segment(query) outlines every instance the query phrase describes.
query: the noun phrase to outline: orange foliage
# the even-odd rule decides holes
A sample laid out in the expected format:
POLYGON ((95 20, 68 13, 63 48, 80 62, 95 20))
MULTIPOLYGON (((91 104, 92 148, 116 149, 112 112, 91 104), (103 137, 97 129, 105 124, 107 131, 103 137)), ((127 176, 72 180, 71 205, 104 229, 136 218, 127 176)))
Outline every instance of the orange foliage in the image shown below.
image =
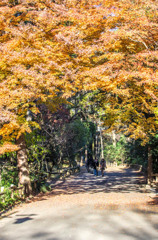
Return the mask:
POLYGON ((4 141, 12 140, 25 131, 29 131, 29 127, 26 123, 25 115, 28 108, 36 112, 36 101, 48 102, 55 110, 55 107, 53 99, 62 94, 62 98, 67 98, 77 91, 84 91, 100 89, 102 93, 98 97, 101 101, 107 117, 105 124, 113 127, 125 125, 135 138, 141 137, 147 141, 149 133, 155 132, 157 128, 158 120, 157 100, 158 96, 158 26, 157 1, 147 0, 132 1, 128 0, 113 1, 105 0, 95 0, 91 1, 83 0, 78 1, 64 0, 54 1, 48 0, 44 1, 38 0, 2 0, 0 6, 0 51, 1 55, 0 62, 0 123, 2 127, 0 133, 4 141))

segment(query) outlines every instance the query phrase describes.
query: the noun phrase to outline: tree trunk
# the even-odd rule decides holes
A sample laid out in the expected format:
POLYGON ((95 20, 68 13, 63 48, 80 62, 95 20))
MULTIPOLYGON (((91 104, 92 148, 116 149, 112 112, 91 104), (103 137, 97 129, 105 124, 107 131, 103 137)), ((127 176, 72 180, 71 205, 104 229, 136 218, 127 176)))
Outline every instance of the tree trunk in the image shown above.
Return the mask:
POLYGON ((88 158, 88 153, 87 144, 85 147, 85 162, 87 162, 88 158))
POLYGON ((92 146, 92 153, 93 159, 97 158, 95 156, 95 137, 93 135, 92 146))
POLYGON ((96 144, 95 142, 96 148, 96 153, 95 154, 97 159, 99 160, 100 156, 100 141, 98 133, 96 135, 96 144))
POLYGON ((114 129, 112 132, 112 138, 113 146, 116 147, 116 135, 114 129))
POLYGON ((101 150, 101 158, 104 158, 104 154, 103 143, 102 131, 100 129, 100 136, 101 150))
POLYGON ((28 159, 27 156, 25 140, 24 135, 23 133, 17 140, 17 144, 18 144, 20 148, 17 152, 17 161, 19 173, 19 185, 23 185, 24 187, 24 193, 27 197, 28 196, 30 195, 32 191, 30 178, 29 173, 28 159))
POLYGON ((97 159, 97 147, 96 134, 94 137, 94 158, 97 159))
POLYGON ((152 155, 151 148, 152 147, 148 146, 148 184, 151 184, 152 180, 152 155))

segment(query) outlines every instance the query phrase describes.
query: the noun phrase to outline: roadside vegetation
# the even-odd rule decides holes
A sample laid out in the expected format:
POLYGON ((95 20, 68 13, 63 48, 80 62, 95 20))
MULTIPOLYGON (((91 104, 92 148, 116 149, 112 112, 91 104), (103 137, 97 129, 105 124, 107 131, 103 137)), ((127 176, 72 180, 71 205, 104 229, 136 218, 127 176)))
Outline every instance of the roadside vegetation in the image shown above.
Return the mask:
POLYGON ((152 183, 158 172, 158 103, 158 30, 157 1, 148 0, 144 1, 122 0, 117 1, 101 0, 86 1, 52 0, 43 1, 39 0, 1 0, 0 5, 0 144, 0 205, 2 209, 18 201, 22 197, 12 193, 9 186, 23 187, 23 198, 32 194, 49 189, 45 184, 50 177, 60 177, 55 172, 66 168, 76 168, 79 163, 88 159, 105 157, 108 163, 123 164, 141 164, 147 172, 148 182, 152 183), (4 200, 4 191, 8 192, 4 200))

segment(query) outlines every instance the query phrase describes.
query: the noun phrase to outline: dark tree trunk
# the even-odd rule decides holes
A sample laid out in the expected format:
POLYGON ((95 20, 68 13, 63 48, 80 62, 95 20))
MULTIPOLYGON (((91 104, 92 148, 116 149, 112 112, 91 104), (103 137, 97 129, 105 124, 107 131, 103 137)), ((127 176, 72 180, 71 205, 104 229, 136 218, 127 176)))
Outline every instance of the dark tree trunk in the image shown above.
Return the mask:
POLYGON ((19 185, 23 185, 24 187, 24 193, 27 197, 28 196, 30 195, 32 191, 30 178, 29 173, 28 159, 27 156, 25 140, 24 134, 22 134, 17 140, 17 144, 18 144, 20 148, 17 152, 17 161, 19 173, 19 185))
POLYGON ((149 145, 148 148, 148 184, 151 184, 152 180, 152 163, 153 165, 152 156, 151 148, 149 145))
POLYGON ((88 146, 88 155, 90 155, 93 159, 93 146, 92 141, 91 141, 88 146))

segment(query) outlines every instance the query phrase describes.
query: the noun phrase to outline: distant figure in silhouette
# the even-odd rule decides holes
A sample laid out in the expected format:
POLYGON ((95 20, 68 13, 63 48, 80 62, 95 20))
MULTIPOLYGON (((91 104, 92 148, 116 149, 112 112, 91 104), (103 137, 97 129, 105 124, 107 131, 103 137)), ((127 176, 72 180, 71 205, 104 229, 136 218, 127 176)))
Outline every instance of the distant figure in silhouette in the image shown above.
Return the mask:
POLYGON ((86 167, 88 173, 89 171, 90 163, 89 159, 87 159, 86 163, 86 167))
POLYGON ((100 162, 100 167, 102 178, 104 176, 104 172, 105 168, 107 168, 105 159, 103 157, 100 162))
POLYGON ((93 163, 94 175, 97 176, 97 168, 96 163, 93 159, 92 165, 93 163))
POLYGON ((92 169, 94 166, 94 162, 92 157, 90 156, 89 156, 86 163, 86 167, 88 172, 90 172, 90 168, 89 170, 90 166, 92 169))
POLYGON ((94 169, 94 173, 96 176, 96 170, 97 172, 96 168, 96 164, 95 161, 94 161, 92 156, 89 156, 88 160, 87 158, 86 167, 88 172, 90 172, 90 168, 89 170, 90 167, 94 169))
POLYGON ((94 174, 98 176, 98 173, 99 161, 100 160, 96 159, 94 160, 95 164, 95 170, 94 168, 95 173, 94 174))

